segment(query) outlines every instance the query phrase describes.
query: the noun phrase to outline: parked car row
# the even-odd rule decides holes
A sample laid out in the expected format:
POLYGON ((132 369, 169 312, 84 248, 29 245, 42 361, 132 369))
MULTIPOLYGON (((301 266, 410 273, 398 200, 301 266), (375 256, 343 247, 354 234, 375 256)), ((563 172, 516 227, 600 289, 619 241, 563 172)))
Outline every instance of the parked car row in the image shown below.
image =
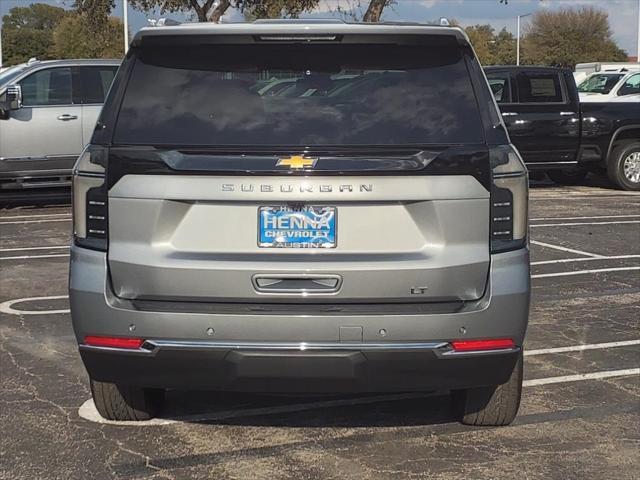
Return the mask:
MULTIPOLYGON (((612 71, 602 71, 591 74, 576 88, 569 72, 545 67, 486 67, 487 77, 513 142, 520 150, 530 169, 546 170, 551 179, 562 184, 579 183, 588 172, 607 173, 619 188, 637 189, 639 184, 636 156, 639 133, 640 71, 635 70, 634 64, 625 64, 612 71)), ((69 185, 71 169, 80 152, 89 139, 108 90, 120 63, 120 60, 83 60, 33 61, 0 72, 0 189, 69 185)), ((392 82, 397 72, 354 72, 344 71, 293 77, 278 76, 250 82, 239 77, 233 81, 257 96, 276 97, 310 97, 331 98, 358 94, 364 99, 381 85, 392 82)))

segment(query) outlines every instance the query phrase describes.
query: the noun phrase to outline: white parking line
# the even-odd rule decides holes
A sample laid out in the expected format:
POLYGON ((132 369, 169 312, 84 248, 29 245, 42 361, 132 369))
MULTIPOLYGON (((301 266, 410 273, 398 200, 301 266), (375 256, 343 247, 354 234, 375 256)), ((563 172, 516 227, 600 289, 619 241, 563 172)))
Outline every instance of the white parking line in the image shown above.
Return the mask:
POLYGON ((602 349, 640 345, 640 339, 632 340, 612 342, 589 344, 576 345, 570 346, 541 349, 527 350, 524 351, 524 356, 533 356, 540 355, 561 353, 581 351, 589 350, 602 349))
POLYGON ((591 216, 569 217, 548 217, 532 218, 531 221, 567 220, 579 220, 598 219, 621 218, 636 218, 640 217, 640 215, 608 215, 606 216, 591 216))
POLYGON ((71 213, 61 213, 57 214, 47 214, 25 215, 14 215, 0 216, 0 220, 8 219, 25 218, 37 218, 54 217, 67 216, 67 217, 71 216, 71 213))
POLYGON ((61 254, 39 255, 30 255, 5 257, 0 257, 0 261, 3 260, 15 260, 34 259, 51 258, 64 257, 68 257, 71 255, 67 253, 68 254, 61 254))
POLYGON ((555 194, 549 195, 543 195, 535 190, 530 193, 530 200, 578 200, 593 199, 612 198, 629 197, 633 198, 639 195, 635 192, 619 192, 612 195, 611 191, 595 192, 588 193, 583 191, 581 192, 576 192, 570 191, 560 195, 555 194))
POLYGON ((10 300, 0 303, 0 312, 15 315, 35 315, 54 314, 69 313, 70 309, 54 310, 18 310, 11 307, 15 304, 33 301, 67 299, 69 295, 61 295, 59 296, 28 297, 10 300))
POLYGON ((8 221, 0 221, 0 225, 21 224, 41 223, 62 222, 70 222, 72 218, 65 218, 63 219, 52 219, 34 220, 12 221, 6 222, 8 221))
POLYGON ((0 252, 24 251, 41 250, 65 249, 70 249, 69 245, 59 245, 55 246, 24 247, 4 248, 0 248, 0 252))
POLYGON ((588 261, 618 260, 619 259, 631 259, 640 258, 640 255, 619 255, 617 256, 598 256, 583 258, 577 258, 561 259, 531 262, 531 266, 538 265, 552 264, 563 263, 568 263, 588 261))
POLYGON ((640 220, 636 221, 626 221, 604 222, 584 222, 562 223, 540 224, 529 225, 531 228, 542 227, 567 226, 582 225, 582 226, 587 225, 608 225, 631 224, 636 224, 640 223, 640 220))
POLYGON ((632 368, 628 369, 605 371, 589 373, 543 378, 530 380, 526 380, 522 383, 524 387, 545 385, 559 383, 563 383, 580 381, 594 379, 599 379, 629 376, 640 375, 640 368, 632 368))
POLYGON ((587 252, 578 250, 551 244, 532 240, 531 242, 532 244, 552 249, 554 249, 570 253, 574 253, 576 254, 583 255, 591 257, 602 258, 603 256, 601 255, 587 252))
POLYGON ((600 273, 622 271, 631 271, 640 270, 640 267, 618 267, 616 268, 610 268, 596 269, 576 271, 541 274, 532 275, 531 278, 541 278, 554 277, 571 276, 589 274, 596 273, 600 273))

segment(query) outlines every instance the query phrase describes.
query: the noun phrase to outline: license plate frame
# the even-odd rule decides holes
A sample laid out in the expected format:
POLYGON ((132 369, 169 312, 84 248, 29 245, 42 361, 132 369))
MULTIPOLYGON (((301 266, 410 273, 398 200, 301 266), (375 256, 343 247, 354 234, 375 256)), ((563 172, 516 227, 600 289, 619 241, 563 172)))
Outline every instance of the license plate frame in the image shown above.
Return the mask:
POLYGON ((337 218, 338 214, 337 207, 329 205, 312 205, 308 204, 290 205, 264 205, 258 207, 257 232, 257 242, 259 248, 293 249, 310 249, 317 250, 332 249, 337 247, 337 218), (307 223, 314 220, 322 223, 323 218, 327 220, 328 228, 319 228, 315 230, 306 228, 300 229, 291 228, 285 229, 272 228, 264 225, 266 219, 273 216, 289 219, 293 217, 299 218, 298 223, 307 223), (275 234, 267 235, 267 232, 279 231, 294 232, 321 232, 321 236, 310 236, 308 241, 303 241, 307 238, 301 237, 296 239, 289 237, 288 241, 284 239, 279 241, 275 234), (301 213, 306 220, 300 218, 301 213), (321 242, 323 235, 326 240, 321 242))

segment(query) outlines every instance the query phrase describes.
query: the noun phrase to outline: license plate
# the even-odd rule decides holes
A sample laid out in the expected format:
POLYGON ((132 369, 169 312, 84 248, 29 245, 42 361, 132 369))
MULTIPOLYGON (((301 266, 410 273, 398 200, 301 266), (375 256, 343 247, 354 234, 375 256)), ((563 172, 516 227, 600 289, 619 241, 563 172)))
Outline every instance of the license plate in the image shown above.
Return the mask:
POLYGON ((336 248, 336 222, 337 212, 336 207, 303 205, 305 206, 269 206, 259 207, 259 217, 258 246, 265 248, 336 248))

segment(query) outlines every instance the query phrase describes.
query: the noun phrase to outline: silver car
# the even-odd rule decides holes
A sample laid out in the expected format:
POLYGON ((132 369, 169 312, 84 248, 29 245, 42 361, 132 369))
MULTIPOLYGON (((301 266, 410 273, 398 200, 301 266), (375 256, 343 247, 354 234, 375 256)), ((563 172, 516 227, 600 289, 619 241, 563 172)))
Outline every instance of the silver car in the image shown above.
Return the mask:
POLYGON ((120 60, 56 60, 52 61, 33 61, 13 67, 0 73, 0 189, 38 187, 70 184, 71 170, 81 151, 91 138, 101 108, 119 65, 120 60))
POLYGON ((73 325, 98 412, 110 420, 143 420, 159 413, 166 389, 204 389, 255 392, 373 392, 450 390, 465 424, 504 425, 513 421, 519 406, 522 382, 522 348, 528 319, 530 290, 526 167, 510 142, 487 81, 464 32, 456 28, 420 25, 277 21, 227 25, 201 24, 143 29, 138 33, 113 85, 93 137, 74 169, 74 243, 71 256, 70 297, 73 325), (261 95, 257 86, 274 77, 295 81, 297 94, 261 95))

